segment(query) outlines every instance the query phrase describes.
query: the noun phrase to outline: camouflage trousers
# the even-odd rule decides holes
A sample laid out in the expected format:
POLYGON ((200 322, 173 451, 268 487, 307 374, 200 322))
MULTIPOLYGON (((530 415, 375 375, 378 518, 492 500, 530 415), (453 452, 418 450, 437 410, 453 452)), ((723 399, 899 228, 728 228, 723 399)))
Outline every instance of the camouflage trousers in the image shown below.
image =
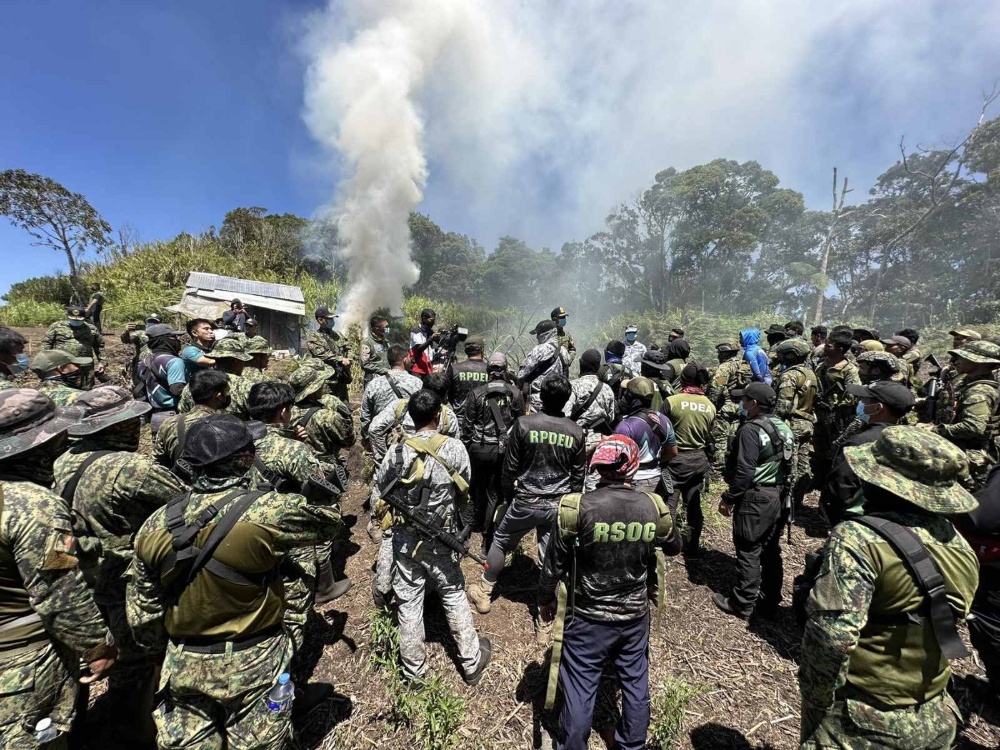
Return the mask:
POLYGON ((317 554, 313 547, 293 549, 289 552, 287 562, 283 567, 285 612, 283 618, 283 624, 291 642, 293 652, 299 652, 304 642, 304 631, 307 619, 315 599, 317 554))
POLYGON ((788 421, 788 425, 796 439, 796 447, 790 464, 790 481, 792 489, 792 495, 796 506, 801 503, 806 493, 811 489, 812 479, 810 456, 811 443, 813 435, 813 425, 809 420, 793 418, 788 421))
POLYGON ((722 476, 730 444, 738 426, 740 418, 738 405, 728 402, 719 410, 711 426, 711 438, 714 449, 711 460, 711 471, 713 475, 722 476))
POLYGON ((34 649, 10 655, 0 655, 0 748, 34 750, 41 747, 34 739, 34 728, 39 720, 47 717, 51 719, 53 726, 62 732, 58 741, 45 744, 45 750, 54 750, 66 747, 66 737, 75 715, 75 701, 79 686, 69 666, 69 659, 50 643, 45 643, 34 649))
POLYGON ((268 710, 265 700, 281 673, 286 670, 291 656, 290 641, 283 635, 279 635, 244 650, 215 654, 189 652, 172 643, 167 647, 160 684, 159 702, 154 712, 158 732, 157 743, 160 750, 223 750, 279 750, 285 747, 291 735, 291 711, 276 713, 268 710))
POLYGON ((400 636, 400 654, 404 672, 411 677, 421 678, 425 675, 426 662, 424 620, 424 606, 425 592, 428 582, 438 592, 458 653, 462 668, 466 675, 471 674, 477 666, 481 657, 479 642, 466 592, 464 576, 460 567, 458 556, 447 548, 424 541, 405 528, 396 528, 393 534, 392 542, 395 564, 393 575, 393 590, 396 597, 400 636))
POLYGON ((890 710, 879 710, 864 702, 849 698, 837 700, 831 708, 824 712, 803 704, 802 711, 803 722, 801 744, 801 750, 840 748, 844 750, 947 750, 951 748, 956 735, 960 714, 956 705, 947 692, 921 705, 890 710))
POLYGON ((376 562, 376 569, 373 584, 373 588, 384 596, 392 590, 393 586, 394 555, 393 548, 393 533, 391 528, 382 532, 379 550, 376 562))

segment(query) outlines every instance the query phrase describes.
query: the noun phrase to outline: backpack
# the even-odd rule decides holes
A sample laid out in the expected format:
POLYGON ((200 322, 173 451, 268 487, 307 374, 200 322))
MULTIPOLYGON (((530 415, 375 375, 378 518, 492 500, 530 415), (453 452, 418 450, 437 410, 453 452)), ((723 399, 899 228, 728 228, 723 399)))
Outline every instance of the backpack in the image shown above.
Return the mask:
POLYGON ((496 431, 498 448, 501 454, 505 453, 510 430, 514 421, 513 417, 508 420, 505 416, 499 400, 507 399, 504 404, 507 408, 507 414, 510 415, 508 387, 504 381, 491 381, 486 384, 484 395, 484 402, 489 408, 496 431))
MULTIPOLYGON (((925 599, 919 611, 892 616, 868 616, 868 623, 891 625, 922 624, 928 617, 943 657, 952 660, 970 656, 958 632, 955 612, 948 601, 944 578, 934 560, 921 540, 911 529, 877 515, 866 515, 849 519, 871 529, 888 542, 904 562, 925 599), (920 614, 923 609, 928 614, 920 614)), ((795 616, 800 628, 804 628, 807 618, 806 604, 810 593, 821 571, 824 557, 822 552, 806 554, 805 571, 794 579, 792 603, 795 616)))
MULTIPOLYGON (((449 437, 441 433, 436 433, 427 439, 405 438, 396 444, 391 478, 381 496, 392 494, 402 504, 413 507, 417 507, 425 503, 430 493, 430 486, 429 482, 431 471, 430 461, 435 461, 447 471, 456 488, 456 504, 462 504, 468 500, 469 484, 450 463, 440 455, 439 451, 449 437), (403 470, 404 454, 404 445, 410 447, 417 455, 405 471, 403 470), (419 485, 421 490, 417 502, 412 502, 411 494, 419 485)), ((384 531, 394 524, 390 506, 380 497, 373 512, 373 517, 379 520, 384 531)), ((456 512, 456 519, 460 516, 456 512)))
MULTIPOLYGON (((154 355, 140 362, 138 366, 138 377, 139 381, 133 390, 133 395, 141 392, 143 399, 151 404, 157 403, 153 400, 153 394, 162 391, 169 391, 169 385, 158 373, 165 370, 170 361, 178 358, 171 354, 165 354, 154 355)), ((171 393, 171 400, 176 400, 171 393)))

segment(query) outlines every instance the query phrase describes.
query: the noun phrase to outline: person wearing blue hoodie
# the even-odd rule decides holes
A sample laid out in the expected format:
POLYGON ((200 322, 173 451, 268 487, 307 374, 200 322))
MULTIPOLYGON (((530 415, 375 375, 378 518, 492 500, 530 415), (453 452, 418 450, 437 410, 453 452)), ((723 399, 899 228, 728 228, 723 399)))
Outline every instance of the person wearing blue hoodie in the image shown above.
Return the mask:
POLYGON ((753 380, 770 385, 772 380, 767 353, 760 347, 761 331, 756 328, 745 328, 740 333, 740 340, 743 351, 743 357, 749 364, 753 374, 753 380))

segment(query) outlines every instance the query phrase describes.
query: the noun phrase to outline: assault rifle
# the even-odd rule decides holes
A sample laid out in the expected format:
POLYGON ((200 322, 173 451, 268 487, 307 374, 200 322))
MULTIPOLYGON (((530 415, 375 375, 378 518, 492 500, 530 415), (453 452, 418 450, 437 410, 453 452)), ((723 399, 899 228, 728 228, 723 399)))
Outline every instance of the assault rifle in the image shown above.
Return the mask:
MULTIPOLYGON (((336 378, 337 384, 350 384, 353 378, 350 365, 346 366, 338 359, 331 364, 336 373, 336 378)), ((340 358, 349 358, 350 349, 346 343, 335 348, 340 358)))
POLYGON ((950 373, 934 354, 926 356, 925 360, 935 369, 926 385, 926 397, 920 408, 919 417, 921 422, 932 422, 947 423, 951 421, 947 414, 951 407, 950 400, 951 380, 950 373), (938 405, 943 392, 949 401, 941 411, 941 419, 938 419, 938 405))

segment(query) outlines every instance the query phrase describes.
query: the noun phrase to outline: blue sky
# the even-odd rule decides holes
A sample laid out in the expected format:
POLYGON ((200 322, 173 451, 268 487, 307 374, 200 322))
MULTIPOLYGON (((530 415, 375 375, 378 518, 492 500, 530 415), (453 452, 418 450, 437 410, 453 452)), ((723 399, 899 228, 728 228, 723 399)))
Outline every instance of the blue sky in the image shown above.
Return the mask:
MULTIPOLYGON (((649 183, 656 171, 671 165, 683 168, 717 157, 757 159, 806 196, 811 208, 828 208, 831 166, 850 176, 858 201, 878 174, 897 158, 900 134, 911 142, 940 143, 966 131, 977 115, 979 92, 1000 76, 1000 3, 984 0, 957 3, 940 0, 834 0, 822 5, 792 0, 682 0, 672 3, 582 1, 570 11, 554 0, 493 0, 488 4, 510 24, 535 68, 502 65, 497 85, 510 87, 500 106, 489 90, 481 100, 500 107, 477 119, 442 92, 461 69, 432 74, 424 106, 430 175, 422 209, 446 229, 472 234, 488 248, 505 232, 554 247, 597 230, 607 209, 649 183), (527 97, 519 87, 528 79, 542 83, 527 97), (475 128, 488 127, 486 148, 475 128)), ((330 200, 339 174, 315 146, 302 120, 304 58, 297 52, 304 14, 323 5, 315 0, 234 0, 150 2, 11 0, 4 5, 5 39, 0 48, 0 168, 15 166, 44 174, 85 195, 115 227, 127 223, 146 241, 218 225, 227 209, 254 205, 308 216, 330 200)), ((64 268, 65 259, 50 250, 32 248, 26 235, 0 219, 0 294, 14 281, 64 268)))

